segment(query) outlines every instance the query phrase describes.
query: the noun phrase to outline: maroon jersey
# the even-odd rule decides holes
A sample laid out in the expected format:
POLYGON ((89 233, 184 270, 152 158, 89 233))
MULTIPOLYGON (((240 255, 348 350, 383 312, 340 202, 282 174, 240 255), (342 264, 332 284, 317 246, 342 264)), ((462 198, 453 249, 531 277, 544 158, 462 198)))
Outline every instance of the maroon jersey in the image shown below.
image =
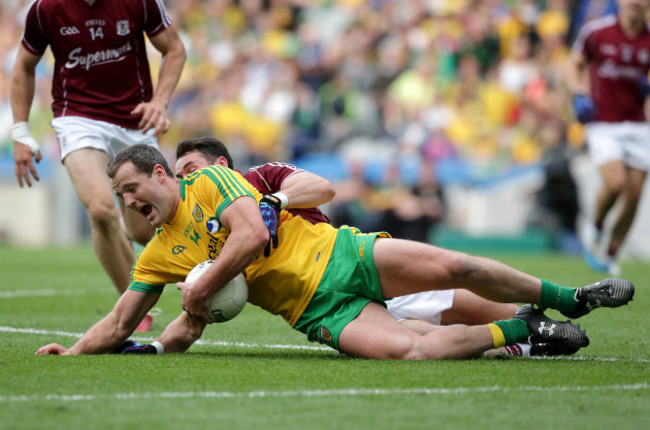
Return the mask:
POLYGON ((645 121, 643 106, 645 98, 640 87, 640 80, 647 76, 650 65, 650 33, 646 27, 641 34, 632 39, 628 38, 623 32, 617 17, 613 15, 591 21, 583 27, 572 49, 583 54, 589 62, 589 69, 591 92, 597 111, 595 120, 604 122, 645 121))
POLYGON ((161 0, 98 0, 91 6, 82 0, 38 0, 32 4, 27 16, 22 45, 33 54, 41 56, 50 44, 55 60, 52 87, 54 117, 69 116, 79 116, 104 121, 127 128, 136 129, 140 119, 129 113, 141 102, 149 101, 153 94, 152 84, 145 46, 144 32, 153 37, 170 26, 171 20, 161 0))
MULTIPOLYGON (((305 172, 293 165, 284 163, 273 162, 262 165, 252 167, 244 174, 244 178, 263 194, 269 194, 281 191, 283 182, 294 173, 305 172)), ((292 208, 287 210, 295 216, 300 216, 304 219, 314 224, 325 222, 329 224, 330 222, 329 218, 318 208, 302 208, 300 209, 292 208)))

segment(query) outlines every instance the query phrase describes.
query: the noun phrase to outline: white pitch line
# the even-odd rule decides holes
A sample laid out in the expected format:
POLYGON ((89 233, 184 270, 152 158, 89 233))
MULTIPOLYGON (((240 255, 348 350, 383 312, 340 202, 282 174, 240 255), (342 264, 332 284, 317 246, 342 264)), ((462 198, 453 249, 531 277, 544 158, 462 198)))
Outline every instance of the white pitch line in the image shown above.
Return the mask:
MULTIPOLYGON (((280 344, 264 344, 218 341, 197 340, 193 345, 204 345, 211 346, 232 347, 255 348, 279 349, 302 350, 327 351, 335 352, 332 348, 321 346, 302 345, 280 344)), ((60 331, 52 331, 27 328, 17 328, 5 326, 0 326, 0 332, 43 335, 52 335, 76 338, 81 338, 84 333, 76 333, 60 331)), ((133 337, 130 339, 143 342, 150 342, 156 339, 149 337, 133 337)))
POLYGON ((75 295, 81 292, 78 290, 66 290, 44 289, 38 290, 26 290, 4 291, 0 291, 0 299, 16 298, 27 297, 40 297, 44 296, 67 295, 75 295))
POLYGON ((0 403, 56 401, 70 402, 104 400, 135 400, 158 399, 201 398, 252 398, 305 397, 352 396, 420 395, 457 395, 478 393, 507 392, 556 392, 631 391, 648 390, 650 386, 647 382, 632 384, 625 384, 597 386, 522 386, 508 387, 502 386, 438 388, 390 389, 348 389, 314 390, 264 391, 234 392, 216 392, 212 391, 188 392, 169 392, 117 393, 104 395, 86 394, 74 394, 70 395, 60 394, 32 395, 22 396, 0 396, 0 403))
MULTIPOLYGON (((265 344, 234 342, 218 341, 198 340, 193 344, 199 346, 239 347, 246 348, 282 349, 291 350, 303 350, 335 352, 332 348, 323 346, 280 344, 265 344)), ((533 359, 542 360, 562 360, 585 361, 620 362, 650 363, 650 359, 635 358, 599 357, 568 356, 558 356, 554 357, 532 357, 533 359)), ((76 333, 60 331, 53 331, 28 328, 17 328, 5 326, 0 326, 0 332, 42 335, 51 335, 76 338, 81 338, 84 333, 76 333)), ((151 337, 131 337, 131 339, 141 342, 150 342, 156 339, 151 337)))

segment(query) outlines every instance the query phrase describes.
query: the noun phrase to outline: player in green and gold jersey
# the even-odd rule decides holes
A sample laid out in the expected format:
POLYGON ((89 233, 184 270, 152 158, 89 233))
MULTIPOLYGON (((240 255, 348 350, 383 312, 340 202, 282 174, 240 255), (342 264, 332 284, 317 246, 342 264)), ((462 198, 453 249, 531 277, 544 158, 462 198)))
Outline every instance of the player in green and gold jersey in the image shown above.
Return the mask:
MULTIPOLYGON (((212 166, 190 174, 179 183, 180 201, 173 218, 158 228, 155 236, 139 257, 132 274, 132 283, 128 289, 146 293, 155 292, 160 293, 165 284, 183 281, 186 275, 198 262, 217 258, 221 254, 230 230, 223 225, 221 219, 223 211, 239 198, 244 196, 251 197, 258 202, 262 195, 237 172, 221 166, 212 166)), ((295 219, 291 213, 283 210, 278 234, 283 236, 282 246, 273 250, 268 258, 255 258, 244 272, 249 284, 249 301, 274 314, 280 314, 291 326, 295 324, 309 302, 325 270, 335 242, 336 230, 328 224, 313 226, 300 217, 295 219), (274 273, 284 273, 288 275, 278 278, 274 273), (311 252, 302 252, 307 248, 311 252)))

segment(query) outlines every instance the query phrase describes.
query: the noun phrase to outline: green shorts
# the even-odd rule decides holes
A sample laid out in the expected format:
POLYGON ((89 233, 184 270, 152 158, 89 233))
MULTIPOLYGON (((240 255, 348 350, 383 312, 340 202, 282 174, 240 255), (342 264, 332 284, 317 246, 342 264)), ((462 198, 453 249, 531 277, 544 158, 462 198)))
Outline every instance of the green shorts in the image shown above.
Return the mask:
POLYGON ((364 234, 355 228, 342 227, 337 234, 336 240, 332 254, 320 283, 312 299, 298 320, 294 328, 306 334, 309 340, 326 344, 338 350, 338 339, 343 328, 353 320, 369 302, 376 302, 385 307, 380 283, 373 256, 373 246, 377 236, 390 237, 387 233, 376 233, 364 234))

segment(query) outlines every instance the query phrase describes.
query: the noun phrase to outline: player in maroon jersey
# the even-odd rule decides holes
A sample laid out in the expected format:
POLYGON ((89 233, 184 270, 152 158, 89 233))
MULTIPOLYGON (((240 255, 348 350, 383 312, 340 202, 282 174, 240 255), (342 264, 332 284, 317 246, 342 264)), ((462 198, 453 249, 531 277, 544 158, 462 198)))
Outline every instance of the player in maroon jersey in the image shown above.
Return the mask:
POLYGON ((42 157, 39 146, 29 133, 28 120, 35 89, 35 67, 49 45, 55 60, 52 84, 54 118, 51 123, 59 142, 61 157, 78 195, 90 218, 94 248, 99 260, 119 293, 124 292, 130 283, 129 275, 135 256, 126 236, 140 243, 146 243, 153 233, 151 225, 139 214, 122 206, 123 220, 128 233, 124 233, 106 170, 109 160, 124 146, 141 143, 157 146, 156 136, 167 131, 169 125, 166 110, 181 73, 186 56, 184 47, 161 0, 37 0, 30 7, 12 76, 11 103, 14 121, 12 132, 16 176, 21 187, 39 178, 33 161, 39 162, 42 157), (163 56, 158 83, 154 92, 147 58, 144 33, 163 56))
MULTIPOLYGON (((282 193, 281 198, 287 202, 283 207, 296 216, 300 216, 313 224, 323 222, 330 223, 329 219, 317 206, 328 202, 334 197, 334 188, 329 181, 319 176, 286 163, 279 163, 275 162, 253 167, 243 174, 244 178, 264 195, 282 193), (288 201, 292 202, 287 208, 288 201)), ((234 168, 232 159, 224 144, 216 138, 204 137, 184 140, 180 142, 177 148, 177 156, 176 175, 181 178, 194 171, 215 163, 222 157, 227 167, 234 168)))
POLYGON ((647 0, 618 0, 618 15, 611 15, 587 23, 582 29, 572 49, 572 64, 569 85, 574 95, 574 106, 578 120, 586 124, 587 141, 591 157, 598 168, 603 179, 603 187, 598 191, 593 222, 589 223, 585 237, 585 260, 595 270, 616 274, 621 271, 616 262, 616 256, 634 220, 639 201, 650 164, 650 128, 645 117, 644 106, 648 93, 648 71, 650 67, 650 33, 645 17, 649 7, 647 0), (621 210, 616 216, 608 243, 602 243, 604 221, 618 200, 621 204, 621 210))

